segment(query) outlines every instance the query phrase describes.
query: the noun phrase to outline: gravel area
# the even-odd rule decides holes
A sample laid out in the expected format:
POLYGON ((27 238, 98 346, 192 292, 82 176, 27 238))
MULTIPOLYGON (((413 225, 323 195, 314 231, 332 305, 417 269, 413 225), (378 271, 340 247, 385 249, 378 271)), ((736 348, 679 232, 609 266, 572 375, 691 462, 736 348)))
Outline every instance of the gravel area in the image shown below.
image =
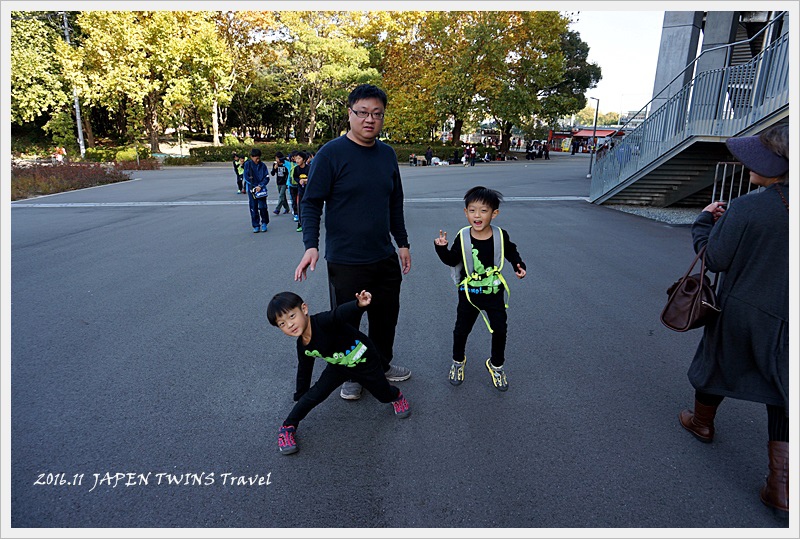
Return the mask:
POLYGON ((646 206, 629 205, 619 204, 605 204, 604 206, 620 211, 637 215, 654 220, 675 225, 691 225, 703 210, 703 207, 693 208, 661 208, 646 206))

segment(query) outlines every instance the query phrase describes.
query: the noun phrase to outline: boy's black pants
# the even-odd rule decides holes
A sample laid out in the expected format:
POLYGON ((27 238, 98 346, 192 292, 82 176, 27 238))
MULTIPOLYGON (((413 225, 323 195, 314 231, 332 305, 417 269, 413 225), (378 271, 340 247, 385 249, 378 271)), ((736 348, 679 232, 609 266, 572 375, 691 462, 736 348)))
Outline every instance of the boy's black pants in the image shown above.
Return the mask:
POLYGON ((326 399, 329 395, 346 381, 351 380, 358 382, 374 396, 379 402, 388 403, 394 401, 399 397, 400 391, 397 387, 390 385, 385 376, 384 371, 380 362, 371 358, 353 367, 346 367, 337 365, 327 364, 316 383, 302 396, 293 408, 283 424, 297 426, 299 422, 305 418, 311 410, 326 399))
MULTIPOLYGON (((486 304, 480 301, 481 297, 471 296, 478 306, 483 307, 493 331, 491 342, 491 364, 497 367, 504 365, 505 358, 504 354, 507 337, 507 314, 501 293, 496 301, 491 301, 486 304)), ((465 294, 460 292, 458 295, 459 299, 455 327, 453 331, 453 359, 460 362, 464 360, 467 339, 480 313, 478 309, 470 303, 465 294)))

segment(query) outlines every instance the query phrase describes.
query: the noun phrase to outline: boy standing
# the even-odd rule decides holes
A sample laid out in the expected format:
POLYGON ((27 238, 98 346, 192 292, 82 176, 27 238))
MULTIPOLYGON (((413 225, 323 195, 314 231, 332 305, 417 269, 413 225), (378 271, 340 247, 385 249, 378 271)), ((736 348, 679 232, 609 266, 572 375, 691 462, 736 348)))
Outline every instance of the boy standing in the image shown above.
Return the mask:
POLYGON ((248 187, 248 197, 251 222, 254 233, 267 232, 269 220, 266 196, 256 197, 256 193, 262 192, 266 193, 267 185, 270 179, 267 167, 261 160, 261 150, 257 148, 253 148, 250 153, 251 159, 246 161, 244 165, 243 178, 248 187))
POLYGON ((463 382, 466 359, 465 352, 467 339, 477 318, 481 314, 492 336, 491 355, 485 362, 494 386, 501 391, 508 390, 508 382, 503 368, 507 329, 506 300, 507 286, 501 272, 504 259, 511 263, 518 278, 525 278, 526 266, 507 232, 491 224, 498 214, 502 195, 494 190, 479 186, 471 189, 465 194, 465 214, 470 225, 462 229, 454 241, 452 249, 448 250, 447 233, 440 230, 439 237, 434 240, 436 252, 442 262, 454 268, 453 276, 458 288, 457 316, 453 336, 453 362, 449 375, 450 384, 459 385, 463 382))
POLYGON ((282 206, 284 209, 284 214, 289 213, 290 209, 286 196, 288 173, 288 169, 285 164, 283 153, 278 151, 275 156, 275 160, 270 174, 276 177, 276 183, 278 190, 278 202, 273 214, 278 215, 282 206))
POLYGON ((279 328, 286 335, 297 338, 298 365, 294 400, 297 402, 279 430, 278 444, 281 454, 291 454, 298 450, 295 435, 298 424, 307 414, 347 380, 355 380, 372 393, 375 398, 384 403, 392 403, 395 415, 400 418, 408 417, 411 413, 408 402, 398 388, 389 384, 385 376, 382 359, 377 348, 367 336, 347 323, 354 315, 359 316, 371 302, 373 295, 363 290, 355 294, 356 300, 343 303, 331 311, 310 315, 308 307, 298 295, 291 292, 282 292, 273 297, 267 308, 267 317, 270 324, 279 328), (315 384, 310 386, 315 358, 322 358, 326 363, 326 367, 315 384))
POLYGON ((306 151, 298 151, 294 157, 295 166, 292 171, 292 180, 296 185, 294 186, 296 202, 296 207, 299 209, 296 218, 297 225, 296 232, 302 232, 302 220, 299 213, 300 203, 303 197, 308 180, 309 168, 308 161, 309 155, 306 151))
POLYGON ((236 176, 237 190, 237 194, 246 194, 243 183, 244 165, 246 158, 245 156, 241 156, 234 152, 232 154, 233 166, 236 176))

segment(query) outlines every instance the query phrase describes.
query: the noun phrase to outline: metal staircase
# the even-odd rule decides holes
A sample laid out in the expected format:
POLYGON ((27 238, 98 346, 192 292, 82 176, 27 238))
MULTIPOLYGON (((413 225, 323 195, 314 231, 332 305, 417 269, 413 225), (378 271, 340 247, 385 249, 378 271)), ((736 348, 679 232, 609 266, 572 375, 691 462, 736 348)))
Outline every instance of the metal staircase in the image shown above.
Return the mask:
MULTIPOLYGON (((789 33, 783 32, 747 62, 699 73, 688 83, 647 116, 646 120, 595 162, 590 192, 590 202, 650 205, 659 207, 692 205, 714 185, 714 170, 717 162, 731 160, 724 142, 729 137, 755 134, 776 123, 788 121, 789 71, 789 33)), ((784 17, 783 12, 749 39, 707 50, 703 54, 725 48, 730 60, 735 52, 739 61, 741 51, 765 40, 768 30, 784 17)), ((681 72, 639 112, 645 111, 684 72, 681 72)), ((684 69, 692 69, 702 54, 684 69)))

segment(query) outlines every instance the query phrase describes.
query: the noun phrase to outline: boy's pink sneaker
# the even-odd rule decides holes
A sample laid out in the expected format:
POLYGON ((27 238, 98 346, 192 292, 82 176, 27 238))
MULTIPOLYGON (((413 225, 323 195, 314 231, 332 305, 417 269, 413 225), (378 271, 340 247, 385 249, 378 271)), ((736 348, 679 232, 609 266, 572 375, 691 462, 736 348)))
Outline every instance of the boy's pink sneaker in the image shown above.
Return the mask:
POLYGON ((279 429, 278 446, 281 454, 291 454, 297 452, 298 448, 296 443, 295 436, 296 428, 291 425, 283 426, 279 429))
POLYGON ((400 392, 397 399, 394 401, 392 403, 394 410, 395 415, 399 418, 404 418, 408 417, 411 413, 410 407, 408 402, 401 392, 400 392))

